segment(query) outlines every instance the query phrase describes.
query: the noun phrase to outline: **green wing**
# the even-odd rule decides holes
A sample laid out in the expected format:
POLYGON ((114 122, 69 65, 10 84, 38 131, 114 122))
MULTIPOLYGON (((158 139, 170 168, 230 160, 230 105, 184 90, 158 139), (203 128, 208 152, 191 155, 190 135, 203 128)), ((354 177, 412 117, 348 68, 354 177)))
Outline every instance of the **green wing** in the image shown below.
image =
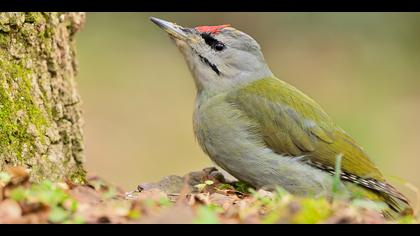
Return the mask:
POLYGON ((296 157, 303 156, 303 160, 312 165, 333 173, 337 155, 342 154, 342 179, 352 182, 378 193, 394 208, 399 207, 390 196, 406 202, 406 198, 384 180, 382 175, 355 140, 338 127, 316 102, 292 86, 276 78, 266 78, 254 82, 230 93, 226 96, 226 100, 248 117, 260 125, 259 130, 267 146, 277 153, 296 157))
POLYGON ((229 102, 242 111, 251 119, 256 120, 261 125, 260 130, 265 142, 271 149, 280 154, 284 154, 292 156, 300 156, 304 155, 313 163, 327 167, 334 167, 337 154, 343 154, 342 165, 342 169, 344 172, 365 178, 372 178, 382 182, 383 178, 379 171, 355 141, 341 129, 335 125, 331 119, 316 102, 292 86, 276 78, 266 78, 252 83, 238 90, 232 92, 226 97, 229 102))

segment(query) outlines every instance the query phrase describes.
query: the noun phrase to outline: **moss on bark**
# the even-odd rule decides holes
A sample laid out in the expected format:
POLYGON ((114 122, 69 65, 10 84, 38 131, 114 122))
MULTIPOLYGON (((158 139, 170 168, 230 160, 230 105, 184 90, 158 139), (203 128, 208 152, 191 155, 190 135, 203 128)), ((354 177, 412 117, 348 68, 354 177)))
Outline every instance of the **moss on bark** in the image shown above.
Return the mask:
POLYGON ((83 149, 82 122, 80 106, 80 99, 75 87, 74 77, 77 71, 77 65, 75 58, 74 35, 83 25, 86 15, 82 13, 0 13, 0 170, 12 165, 22 165, 31 169, 31 178, 35 181, 46 179, 55 181, 69 178, 77 182, 83 181, 85 177, 85 172, 83 168, 83 149))

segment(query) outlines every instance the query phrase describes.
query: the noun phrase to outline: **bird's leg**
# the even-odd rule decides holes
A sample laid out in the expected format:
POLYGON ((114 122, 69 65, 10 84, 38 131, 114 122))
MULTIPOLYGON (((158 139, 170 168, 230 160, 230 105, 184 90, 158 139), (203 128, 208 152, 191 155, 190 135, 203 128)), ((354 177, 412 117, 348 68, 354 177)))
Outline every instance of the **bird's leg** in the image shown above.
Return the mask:
POLYGON ((218 182, 232 185, 238 182, 238 180, 232 176, 230 176, 227 172, 223 171, 219 171, 216 167, 209 167, 202 170, 207 174, 208 179, 215 180, 218 182))

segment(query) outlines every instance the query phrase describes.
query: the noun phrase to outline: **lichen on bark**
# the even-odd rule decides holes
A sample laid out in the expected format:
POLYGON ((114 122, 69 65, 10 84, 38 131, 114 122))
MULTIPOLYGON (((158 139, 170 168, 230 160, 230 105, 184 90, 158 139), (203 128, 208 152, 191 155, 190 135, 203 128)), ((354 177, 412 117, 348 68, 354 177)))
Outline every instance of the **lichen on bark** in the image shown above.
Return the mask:
POLYGON ((21 165, 25 166, 31 170, 31 178, 35 181, 49 179, 54 181, 68 178, 76 182, 82 182, 86 176, 83 167, 83 146, 82 123, 80 104, 80 98, 77 92, 74 79, 77 72, 77 65, 75 55, 75 33, 81 29, 85 20, 85 13, 0 13, 0 171, 8 166, 21 165))

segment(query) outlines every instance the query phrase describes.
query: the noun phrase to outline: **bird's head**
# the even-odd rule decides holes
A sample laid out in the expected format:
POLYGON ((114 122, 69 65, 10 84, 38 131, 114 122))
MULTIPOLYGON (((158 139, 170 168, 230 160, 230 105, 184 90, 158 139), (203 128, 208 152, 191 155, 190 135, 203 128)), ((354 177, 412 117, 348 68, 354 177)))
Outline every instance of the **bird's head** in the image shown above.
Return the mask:
POLYGON ((261 78, 273 76, 265 61, 259 45, 252 37, 228 25, 210 26, 201 26, 193 28, 187 28, 179 26, 173 23, 152 17, 150 20, 156 24, 168 33, 183 54, 194 77, 197 88, 199 92, 205 90, 211 93, 216 93, 228 90, 261 78))

